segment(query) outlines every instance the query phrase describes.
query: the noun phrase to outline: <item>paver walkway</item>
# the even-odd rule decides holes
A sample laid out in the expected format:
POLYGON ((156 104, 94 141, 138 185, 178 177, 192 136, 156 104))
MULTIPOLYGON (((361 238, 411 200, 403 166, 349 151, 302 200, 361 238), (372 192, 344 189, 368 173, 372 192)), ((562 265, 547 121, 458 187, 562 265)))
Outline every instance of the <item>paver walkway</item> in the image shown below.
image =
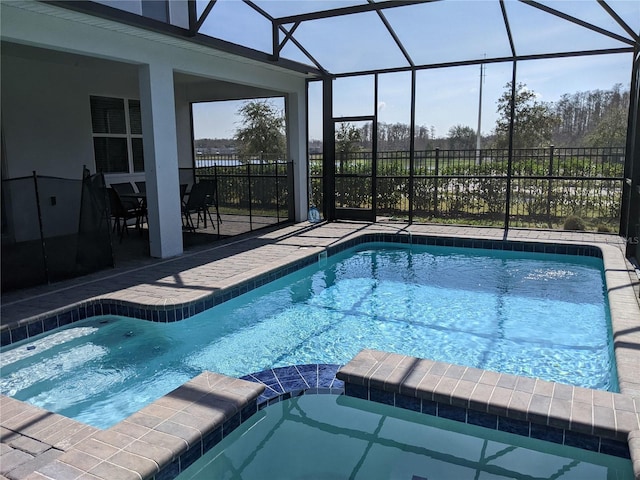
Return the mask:
POLYGON ((283 264, 290 263, 361 231, 374 231, 425 234, 467 238, 499 239, 540 241, 605 243, 624 248, 624 240, 615 235, 557 231, 510 230, 506 236, 503 229, 426 225, 335 223, 312 226, 306 222, 264 233, 258 232, 247 237, 233 238, 209 248, 201 248, 178 257, 164 260, 147 258, 79 278, 50 285, 3 294, 1 300, 1 326, 16 323, 62 307, 97 297, 103 297, 155 305, 171 302, 190 302, 218 289, 224 288, 283 264))

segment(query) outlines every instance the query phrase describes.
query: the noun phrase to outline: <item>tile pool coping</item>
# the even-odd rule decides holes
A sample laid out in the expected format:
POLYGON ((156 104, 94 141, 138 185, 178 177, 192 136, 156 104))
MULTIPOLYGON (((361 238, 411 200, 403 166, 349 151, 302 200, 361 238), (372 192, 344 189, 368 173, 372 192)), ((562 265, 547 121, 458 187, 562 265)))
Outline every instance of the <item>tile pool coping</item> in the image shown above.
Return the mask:
POLYGON ((345 395, 473 425, 632 460, 636 479, 640 448, 639 404, 625 395, 576 387, 374 350, 363 350, 345 365, 325 364, 294 365, 269 369, 237 379, 209 372, 205 372, 110 428, 101 430, 7 397, 0 397, 2 409, 23 410, 8 426, 16 428, 25 423, 22 434, 60 449, 59 457, 37 468, 26 480, 62 479, 140 479, 169 480, 176 477, 258 411, 286 399, 312 394, 345 395), (61 428, 75 432, 73 441, 59 433, 61 428))
POLYGON ((344 382, 347 395, 488 428, 630 459, 633 463, 636 479, 640 474, 640 434, 640 399, 617 393, 594 390, 531 378, 499 373, 480 369, 374 350, 363 350, 337 372, 337 378, 344 382))
MULTIPOLYGON (((337 224, 347 232, 337 242, 321 228, 318 234, 304 246, 298 246, 296 254, 278 261, 275 266, 235 277, 228 284, 212 293, 201 294, 195 299, 181 303, 172 298, 143 304, 139 301, 130 301, 127 296, 110 295, 103 297, 96 297, 45 313, 23 318, 17 322, 2 326, 0 340, 6 345, 94 315, 107 314, 126 315, 153 321, 174 321, 194 315, 204 309, 232 298, 318 261, 324 255, 332 255, 348 248, 370 242, 389 242, 479 248, 595 256, 603 259, 605 267, 620 388, 624 398, 631 398, 638 418, 637 411, 640 394, 640 372, 636 372, 639 361, 640 312, 631 284, 627 266, 619 245, 615 243, 581 241, 570 236, 561 236, 566 240, 543 238, 507 240, 489 229, 463 229, 459 237, 455 233, 441 234, 446 228, 434 233, 426 233, 417 227, 413 232, 403 228, 390 233, 388 227, 370 226, 365 229, 358 227, 354 230, 337 224)), ((636 478, 640 479, 640 434, 631 432, 627 441, 634 465, 636 478)), ((34 473, 33 479, 48 478, 34 473)), ((97 478, 92 476, 68 478, 97 478)), ((531 236, 536 237, 539 233, 533 232, 531 236)), ((146 478, 139 476, 134 476, 130 478, 146 478)))

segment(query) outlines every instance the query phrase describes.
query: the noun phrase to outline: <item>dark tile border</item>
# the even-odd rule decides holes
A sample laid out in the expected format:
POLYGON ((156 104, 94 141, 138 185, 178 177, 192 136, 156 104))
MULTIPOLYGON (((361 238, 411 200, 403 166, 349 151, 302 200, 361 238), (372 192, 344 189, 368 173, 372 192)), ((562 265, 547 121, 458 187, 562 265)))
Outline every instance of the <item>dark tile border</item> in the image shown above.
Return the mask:
POLYGON ((268 406, 293 397, 311 394, 344 394, 343 382, 334 377, 341 365, 329 364, 306 364, 269 369, 244 376, 240 379, 264 385, 266 390, 254 401, 247 405, 217 428, 205 435, 197 444, 192 446, 153 476, 153 480, 171 480, 175 478, 257 412, 268 406))
POLYGON ((152 477, 153 480, 172 480, 179 475, 207 452, 214 447, 235 430, 239 426, 251 417, 257 410, 257 400, 247 405, 221 425, 204 435, 200 440, 178 456, 170 463, 162 467, 161 470, 152 477))
POLYGON ((306 364, 273 368, 241 377, 240 379, 259 383, 265 386, 265 391, 257 398, 258 409, 261 410, 268 406, 290 398, 306 394, 344 394, 344 382, 336 378, 336 374, 342 365, 332 364, 306 364))
POLYGON ((341 394, 451 420, 549 442, 629 459, 630 453, 627 443, 597 436, 579 433, 470 409, 446 403, 401 394, 344 382, 335 377, 341 366, 336 364, 305 364, 273 368, 243 376, 241 379, 264 385, 266 389, 258 398, 204 437, 199 444, 185 452, 155 475, 154 480, 172 480, 258 411, 278 402, 303 395, 316 394, 341 394))
MULTIPOLYGON (((318 254, 312 254, 307 257, 268 272, 229 288, 223 289, 193 302, 160 307, 152 307, 132 302, 109 299, 97 299, 84 302, 10 326, 2 326, 0 333, 0 346, 4 347, 93 316, 114 315, 164 323, 183 320, 306 267, 315 264, 318 260, 318 254)), ((348 249, 370 243, 383 243, 430 246, 437 246, 557 254, 603 258, 602 252, 597 246, 503 240, 489 240, 421 235, 406 233, 382 233, 366 233, 327 248, 322 258, 333 256, 348 249)))
POLYGON ((598 436, 581 433, 554 427, 479 411, 446 403, 415 397, 411 397, 398 393, 386 391, 351 383, 344 383, 345 395, 407 409, 412 411, 491 429, 555 443, 623 458, 630 459, 629 443, 598 436))

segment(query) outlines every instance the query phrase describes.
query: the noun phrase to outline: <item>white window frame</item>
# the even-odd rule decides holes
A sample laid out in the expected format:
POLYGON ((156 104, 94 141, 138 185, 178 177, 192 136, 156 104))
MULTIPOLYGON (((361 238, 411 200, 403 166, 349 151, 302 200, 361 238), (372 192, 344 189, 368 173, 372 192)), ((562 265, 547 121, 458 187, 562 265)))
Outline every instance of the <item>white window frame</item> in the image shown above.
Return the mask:
MULTIPOLYGON (((90 107, 92 115, 94 110, 91 107, 91 98, 95 97, 106 98, 114 100, 123 100, 124 104, 125 124, 126 133, 117 134, 113 133, 94 133, 92 124, 92 143, 94 146, 94 139, 99 138, 122 138, 126 139, 127 151, 127 159, 128 171, 105 171, 104 174, 112 175, 113 174, 129 174, 144 173, 144 162, 143 165, 143 169, 135 172, 132 139, 143 139, 142 133, 138 134, 132 133, 131 129, 130 108, 130 103, 131 101, 139 103, 139 99, 108 96, 104 95, 90 95, 90 107)), ((94 166, 98 167, 95 156, 95 145, 94 148, 94 166)))

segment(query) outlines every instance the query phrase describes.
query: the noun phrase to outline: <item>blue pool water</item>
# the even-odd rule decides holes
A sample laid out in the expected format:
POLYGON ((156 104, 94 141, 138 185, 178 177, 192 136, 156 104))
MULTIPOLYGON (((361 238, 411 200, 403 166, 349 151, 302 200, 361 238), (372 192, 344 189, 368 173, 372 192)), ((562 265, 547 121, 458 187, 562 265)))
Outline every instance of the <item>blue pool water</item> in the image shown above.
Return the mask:
POLYGON ((349 479, 378 480, 401 479, 411 480, 506 479, 520 480, 545 479, 632 480, 633 474, 631 460, 596 453, 489 429, 344 396, 324 395, 304 395, 272 405, 256 414, 182 473, 176 480, 242 479, 349 479))
POLYGON ((240 376, 278 366, 315 363, 344 364, 365 347, 604 390, 617 389, 601 260, 595 258, 437 247, 388 248, 377 244, 371 248, 348 251, 327 260, 325 266, 314 265, 181 322, 165 324, 113 316, 96 317, 7 350, 0 355, 0 392, 101 428, 111 426, 205 370, 240 376))

